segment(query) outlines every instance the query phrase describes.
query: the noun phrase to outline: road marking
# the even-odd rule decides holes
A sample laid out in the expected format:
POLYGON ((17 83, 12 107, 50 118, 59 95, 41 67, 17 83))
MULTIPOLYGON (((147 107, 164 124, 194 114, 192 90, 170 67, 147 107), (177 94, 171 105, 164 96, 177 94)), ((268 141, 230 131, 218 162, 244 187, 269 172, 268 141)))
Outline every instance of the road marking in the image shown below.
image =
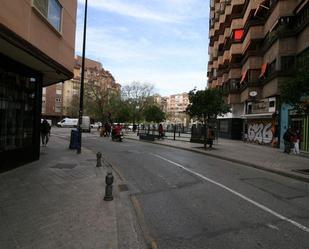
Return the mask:
POLYGON ((276 230, 279 230, 279 228, 271 224, 267 224, 268 227, 276 230))
POLYGON ((149 153, 178 167, 188 172, 201 178, 222 188, 239 197, 265 211, 280 219, 290 223, 305 232, 309 232, 309 228, 297 222, 282 215, 263 205, 251 199, 232 189, 226 186, 207 177, 203 176, 203 175, 185 167, 182 165, 165 158, 157 154, 149 153))

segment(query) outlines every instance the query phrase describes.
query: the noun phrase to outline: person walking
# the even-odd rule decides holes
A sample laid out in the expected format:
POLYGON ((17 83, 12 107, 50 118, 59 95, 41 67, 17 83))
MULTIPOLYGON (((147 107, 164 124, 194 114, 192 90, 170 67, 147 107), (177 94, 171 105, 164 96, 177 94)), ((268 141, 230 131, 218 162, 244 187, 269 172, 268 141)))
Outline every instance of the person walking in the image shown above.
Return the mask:
POLYGON ((158 129, 159 135, 159 139, 164 139, 164 131, 163 126, 160 122, 158 129))
POLYGON ((288 153, 289 154, 291 150, 291 146, 292 134, 290 128, 288 128, 284 134, 283 136, 284 144, 284 153, 288 153))
POLYGON ((211 126, 209 126, 208 129, 207 139, 209 144, 209 148, 212 148, 213 144, 213 139, 214 141, 215 136, 214 132, 211 126))
POLYGON ((42 146, 45 147, 46 147, 47 144, 49 140, 49 136, 51 127, 50 126, 46 119, 45 118, 41 124, 40 129, 40 130, 42 142, 42 146))
POLYGON ((294 147, 293 152, 294 154, 298 154, 300 153, 299 146, 301 139, 301 135, 299 130, 298 129, 295 133, 295 136, 293 137, 294 147))

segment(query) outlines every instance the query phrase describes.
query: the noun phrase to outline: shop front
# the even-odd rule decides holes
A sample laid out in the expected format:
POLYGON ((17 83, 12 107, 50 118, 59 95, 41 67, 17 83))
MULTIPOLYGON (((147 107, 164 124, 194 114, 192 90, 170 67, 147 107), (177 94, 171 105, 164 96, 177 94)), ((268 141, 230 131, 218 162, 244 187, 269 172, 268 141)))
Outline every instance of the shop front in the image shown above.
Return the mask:
POLYGON ((41 98, 41 85, 42 87, 41 75, 33 70, 7 57, 0 55, 0 141, 0 153, 1 163, 0 171, 10 168, 29 161, 35 160, 39 158, 39 148, 40 142, 38 133, 40 124, 41 98))
POLYGON ((245 137, 247 142, 270 146, 274 147, 278 147, 279 128, 278 121, 278 116, 276 110, 276 98, 275 97, 271 98, 268 98, 253 102, 248 102, 246 105, 246 113, 244 116, 245 121, 244 124, 244 131, 245 137))
POLYGON ((72 78, 73 73, 67 68, 60 64, 29 42, 15 33, 15 32, 0 24, 0 172, 5 171, 35 160, 39 159, 40 153, 40 129, 42 98, 42 87, 51 85, 72 78))
POLYGON ((299 131, 301 135, 300 148, 301 151, 305 152, 309 152, 309 115, 303 114, 299 114, 295 111, 291 109, 289 111, 289 127, 291 128, 292 132, 296 132, 299 131))

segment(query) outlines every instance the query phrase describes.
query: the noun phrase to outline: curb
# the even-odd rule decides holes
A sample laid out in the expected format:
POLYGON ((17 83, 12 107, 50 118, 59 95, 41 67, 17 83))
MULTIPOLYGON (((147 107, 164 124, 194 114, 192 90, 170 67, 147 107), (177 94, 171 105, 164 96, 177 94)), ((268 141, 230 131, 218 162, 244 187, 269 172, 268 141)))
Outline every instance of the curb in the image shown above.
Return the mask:
POLYGON ((276 169, 274 169, 266 167, 253 163, 251 163, 244 161, 223 156, 210 154, 206 152, 201 151, 194 149, 189 148, 185 148, 173 145, 168 144, 158 143, 150 141, 142 140, 126 137, 126 139, 142 142, 150 143, 164 146, 183 150, 197 153, 212 157, 231 162, 239 164, 244 166, 251 167, 262 170, 277 174, 283 176, 295 179, 301 181, 309 183, 309 178, 303 177, 303 176, 288 172, 276 169))

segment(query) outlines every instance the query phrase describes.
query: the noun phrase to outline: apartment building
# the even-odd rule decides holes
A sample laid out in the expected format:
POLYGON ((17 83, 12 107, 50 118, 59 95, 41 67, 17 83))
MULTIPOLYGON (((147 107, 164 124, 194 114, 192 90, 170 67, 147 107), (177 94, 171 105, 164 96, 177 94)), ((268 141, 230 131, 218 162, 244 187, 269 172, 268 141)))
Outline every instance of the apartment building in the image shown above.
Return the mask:
MULTIPOLYGON (((308 53, 309 49, 309 0, 211 0, 210 5, 209 39, 208 87, 217 87, 222 89, 231 108, 231 113, 219 119, 219 133, 221 137, 240 139, 244 133, 249 142, 275 146, 279 146, 283 134, 289 125, 295 126, 307 133, 307 129, 302 121, 295 123, 288 106, 280 103, 280 82, 289 77, 293 77, 297 60, 308 53)), ((305 148, 305 142, 302 147, 305 148)))
POLYGON ((189 120, 188 116, 186 113, 186 109, 189 104, 189 98, 188 93, 182 93, 180 94, 174 94, 167 97, 164 97, 164 102, 166 105, 165 111, 167 115, 167 122, 174 123, 182 124, 187 127, 189 120))
POLYGON ((69 79, 73 77, 77 0, 66 1, 62 0, 2 0, 0 10, 0 121, 0 171, 38 159, 40 152, 40 127, 42 95, 42 88, 69 79))
MULTIPOLYGON (((55 124, 64 117, 78 117, 80 92, 81 72, 82 57, 76 55, 74 62, 74 76, 73 78, 62 83, 43 88, 42 109, 42 114, 44 117, 52 120, 53 124, 55 124)), ((97 61, 85 58, 85 85, 87 90, 87 85, 90 81, 94 81, 96 85, 100 86, 100 89, 106 92, 110 95, 120 93, 121 85, 116 83, 114 78, 111 73, 103 68, 101 63, 97 61)), ((85 110, 85 115, 88 115, 87 110, 85 110)))

